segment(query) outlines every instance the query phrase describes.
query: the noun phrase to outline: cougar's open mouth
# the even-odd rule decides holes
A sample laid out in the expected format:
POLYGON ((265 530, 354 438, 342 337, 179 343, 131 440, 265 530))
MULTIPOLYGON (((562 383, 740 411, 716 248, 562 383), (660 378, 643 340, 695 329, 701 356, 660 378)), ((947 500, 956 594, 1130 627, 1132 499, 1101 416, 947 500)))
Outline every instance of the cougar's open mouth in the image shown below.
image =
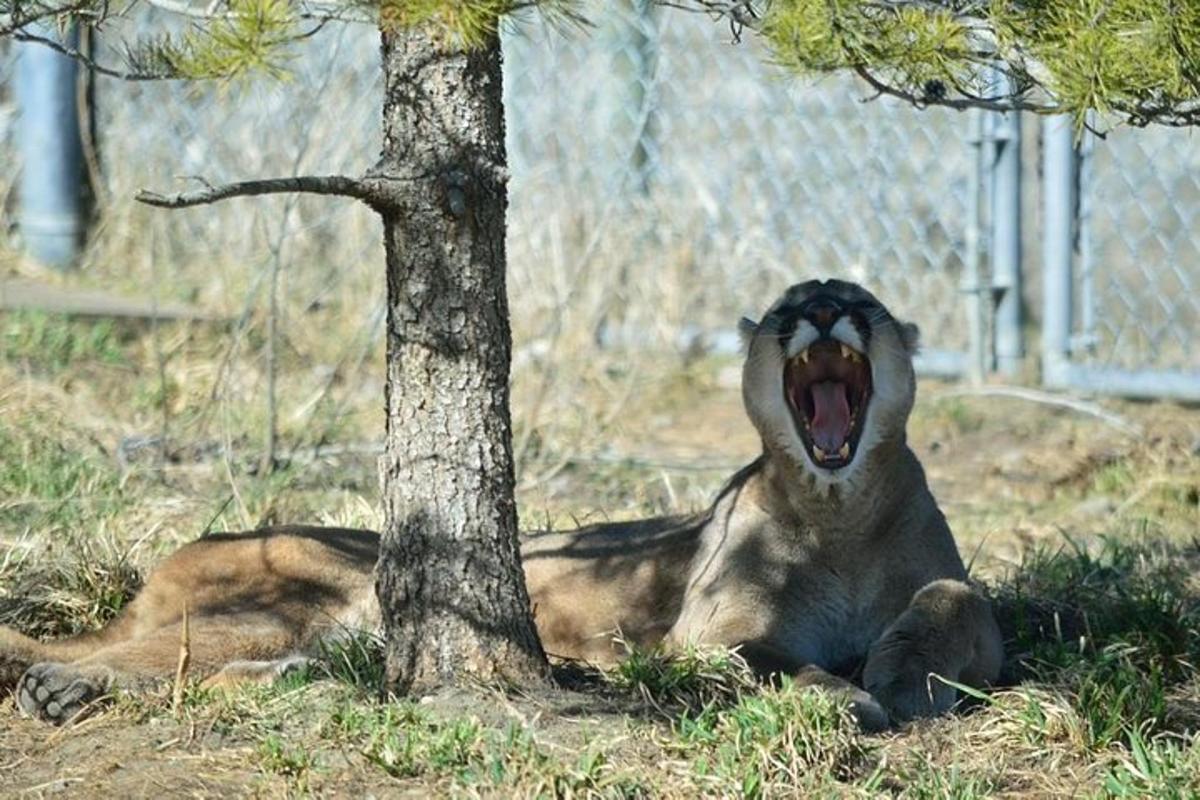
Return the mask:
POLYGON ((815 465, 832 470, 846 466, 853 460, 861 434, 872 389, 870 362, 865 356, 842 342, 826 339, 814 343, 787 362, 784 372, 784 391, 797 431, 815 465))

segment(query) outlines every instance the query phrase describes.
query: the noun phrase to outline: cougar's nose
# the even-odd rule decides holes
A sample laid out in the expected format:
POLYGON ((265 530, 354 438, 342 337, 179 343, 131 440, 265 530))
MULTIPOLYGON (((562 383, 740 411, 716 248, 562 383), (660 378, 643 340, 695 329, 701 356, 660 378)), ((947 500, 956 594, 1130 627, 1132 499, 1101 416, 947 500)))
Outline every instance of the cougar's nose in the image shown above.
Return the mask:
POLYGON ((826 297, 814 298, 804 305, 802 312, 803 316, 818 329, 821 334, 828 335, 830 330, 842 314, 843 310, 837 301, 826 297))

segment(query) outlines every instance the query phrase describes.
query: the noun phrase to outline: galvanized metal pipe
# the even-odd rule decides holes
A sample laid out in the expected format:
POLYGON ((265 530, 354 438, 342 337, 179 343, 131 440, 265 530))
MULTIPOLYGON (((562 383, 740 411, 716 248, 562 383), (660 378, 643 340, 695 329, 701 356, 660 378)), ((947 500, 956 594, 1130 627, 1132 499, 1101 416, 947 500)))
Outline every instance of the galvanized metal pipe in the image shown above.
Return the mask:
POLYGON ((1074 173, 1075 157, 1072 119, 1064 117, 1046 117, 1042 124, 1043 146, 1043 290, 1042 355, 1043 383, 1060 389, 1067 384, 1072 324, 1072 278, 1074 231, 1075 188, 1074 173))
POLYGON ((1092 183, 1095 137, 1089 132, 1085 132, 1076 152, 1075 186, 1077 194, 1076 223, 1076 236, 1078 259, 1077 279, 1079 296, 1079 318, 1077 326, 1078 332, 1071 337, 1071 349, 1073 353, 1093 353, 1097 344, 1095 309, 1096 305, 1094 272, 1095 266, 1092 242, 1092 210, 1094 195, 1092 183))
MULTIPOLYGON (((1018 372, 1024 355, 1022 301, 1021 193, 1022 189, 1021 146, 1021 118, 1018 112, 991 115, 995 159, 993 165, 990 254, 992 279, 996 299, 993 322, 995 369, 1002 374, 1012 376, 1018 372)), ((1008 81, 1006 76, 998 75, 1002 90, 1008 81)))
POLYGON ((985 287, 982 277, 983 233, 983 211, 982 202, 988 166, 984 148, 985 129, 984 112, 976 110, 971 112, 973 165, 968 193, 967 226, 964 258, 965 262, 961 289, 964 293, 969 337, 969 354, 967 368, 967 375, 970 382, 977 385, 982 383, 986 370, 985 334, 986 330, 985 306, 983 298, 985 287))
POLYGON ((1200 379, 1196 372, 1151 369, 1137 370, 1062 362, 1057 375, 1056 388, 1068 388, 1077 393, 1087 393, 1111 395, 1142 399, 1159 400, 1167 399, 1188 402, 1200 402, 1200 379))
MULTIPOLYGON (((47 265, 62 269, 71 266, 77 257, 84 232, 83 203, 81 193, 83 158, 76 99, 76 61, 39 44, 26 42, 17 44, 16 95, 19 115, 17 128, 18 152, 22 167, 17 218, 25 248, 32 257, 47 265)), ((65 43, 77 47, 78 33, 73 28, 65 43)), ((58 38, 53 28, 40 27, 38 34, 58 38)))

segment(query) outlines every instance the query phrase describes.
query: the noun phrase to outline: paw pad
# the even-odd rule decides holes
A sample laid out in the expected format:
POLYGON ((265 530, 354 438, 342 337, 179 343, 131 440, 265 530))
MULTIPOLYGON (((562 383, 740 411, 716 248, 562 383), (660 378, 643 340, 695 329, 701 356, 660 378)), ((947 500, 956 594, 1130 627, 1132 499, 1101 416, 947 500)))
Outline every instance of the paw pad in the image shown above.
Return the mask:
POLYGON ((47 662, 32 665, 20 679, 16 693, 19 707, 26 713, 36 718, 55 724, 62 724, 75 719, 96 699, 105 693, 105 686, 100 682, 65 664, 47 662))

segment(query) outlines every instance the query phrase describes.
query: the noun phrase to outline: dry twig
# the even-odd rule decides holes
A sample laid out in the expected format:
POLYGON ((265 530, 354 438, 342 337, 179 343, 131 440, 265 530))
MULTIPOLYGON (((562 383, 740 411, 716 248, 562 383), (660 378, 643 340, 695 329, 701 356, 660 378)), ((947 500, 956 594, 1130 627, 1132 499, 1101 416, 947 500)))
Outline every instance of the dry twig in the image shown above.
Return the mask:
POLYGON ((180 648, 172 695, 172 713, 177 716, 182 706, 184 690, 191 658, 190 637, 190 624, 188 607, 185 603, 183 611, 180 648))

